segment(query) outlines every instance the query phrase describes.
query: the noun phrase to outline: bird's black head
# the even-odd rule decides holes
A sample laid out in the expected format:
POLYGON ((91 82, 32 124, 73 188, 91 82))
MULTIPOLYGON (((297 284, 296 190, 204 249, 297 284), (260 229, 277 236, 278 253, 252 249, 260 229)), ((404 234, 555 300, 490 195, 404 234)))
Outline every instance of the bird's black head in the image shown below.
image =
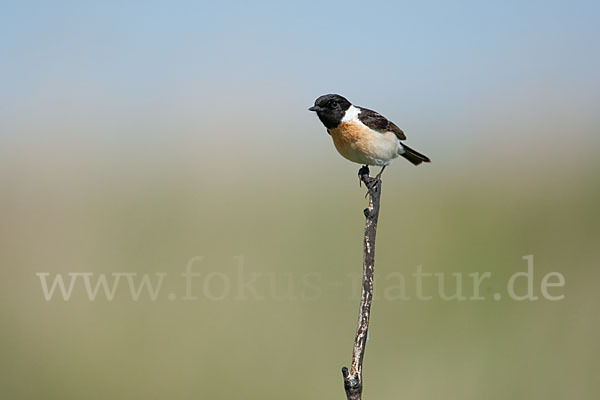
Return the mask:
POLYGON ((315 105, 309 108, 310 111, 315 111, 323 124, 329 129, 337 127, 340 123, 345 114, 346 110, 352 105, 346 98, 336 94, 328 94, 319 97, 315 101, 315 105))

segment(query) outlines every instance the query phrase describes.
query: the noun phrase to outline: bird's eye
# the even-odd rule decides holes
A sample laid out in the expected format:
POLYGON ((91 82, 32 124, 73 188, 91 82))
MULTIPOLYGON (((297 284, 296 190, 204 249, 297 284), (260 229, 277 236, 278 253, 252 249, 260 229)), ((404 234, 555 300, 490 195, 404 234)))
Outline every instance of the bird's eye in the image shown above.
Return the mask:
POLYGON ((338 106, 338 102, 334 100, 335 101, 331 101, 330 104, 331 107, 334 108, 338 106))

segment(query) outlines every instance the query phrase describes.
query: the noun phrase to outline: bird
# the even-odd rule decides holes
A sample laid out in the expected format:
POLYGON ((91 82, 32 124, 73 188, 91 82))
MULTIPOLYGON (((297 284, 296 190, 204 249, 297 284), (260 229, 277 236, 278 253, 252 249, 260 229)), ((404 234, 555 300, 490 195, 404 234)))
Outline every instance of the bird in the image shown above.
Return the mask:
POLYGON ((317 98, 312 106, 307 110, 315 112, 333 140, 334 145, 340 155, 349 160, 367 166, 371 165, 383 167, 376 177, 378 180, 385 169, 396 157, 401 156, 416 166, 431 161, 428 157, 402 143, 406 138, 404 132, 395 124, 377 112, 363 107, 355 106, 344 97, 338 94, 326 94, 317 98))

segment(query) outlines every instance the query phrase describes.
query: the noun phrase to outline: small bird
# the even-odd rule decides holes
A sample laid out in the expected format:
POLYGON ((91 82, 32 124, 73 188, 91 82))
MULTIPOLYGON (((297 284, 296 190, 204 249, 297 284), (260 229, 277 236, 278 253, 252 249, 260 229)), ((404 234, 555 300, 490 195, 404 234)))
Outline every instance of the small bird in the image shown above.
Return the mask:
POLYGON ((365 108, 352 105, 346 98, 337 94, 327 94, 317 98, 314 105, 308 109, 315 112, 331 136, 337 151, 345 158, 358 164, 383 166, 376 178, 380 177, 386 166, 399 155, 405 158, 414 165, 418 165, 424 162, 430 162, 429 158, 400 142, 406 139, 404 133, 400 128, 380 114, 374 111, 365 108))

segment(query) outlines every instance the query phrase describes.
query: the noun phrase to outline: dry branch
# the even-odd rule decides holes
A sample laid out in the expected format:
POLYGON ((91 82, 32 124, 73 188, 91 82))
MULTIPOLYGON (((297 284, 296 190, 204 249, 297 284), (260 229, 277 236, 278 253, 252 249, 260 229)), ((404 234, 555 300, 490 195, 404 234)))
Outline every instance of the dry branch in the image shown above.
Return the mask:
POLYGON ((382 184, 379 176, 373 177, 369 177, 369 167, 365 166, 360 169, 358 173, 360 181, 364 183, 368 190, 369 204, 364 213, 366 220, 364 238, 363 272, 362 285, 362 291, 357 329, 354 343, 352 361, 350 371, 345 367, 342 368, 345 392, 348 400, 362 400, 362 394, 363 385, 362 376, 362 366, 367 338, 371 307, 373 296, 375 241, 380 204, 381 188, 382 184))

